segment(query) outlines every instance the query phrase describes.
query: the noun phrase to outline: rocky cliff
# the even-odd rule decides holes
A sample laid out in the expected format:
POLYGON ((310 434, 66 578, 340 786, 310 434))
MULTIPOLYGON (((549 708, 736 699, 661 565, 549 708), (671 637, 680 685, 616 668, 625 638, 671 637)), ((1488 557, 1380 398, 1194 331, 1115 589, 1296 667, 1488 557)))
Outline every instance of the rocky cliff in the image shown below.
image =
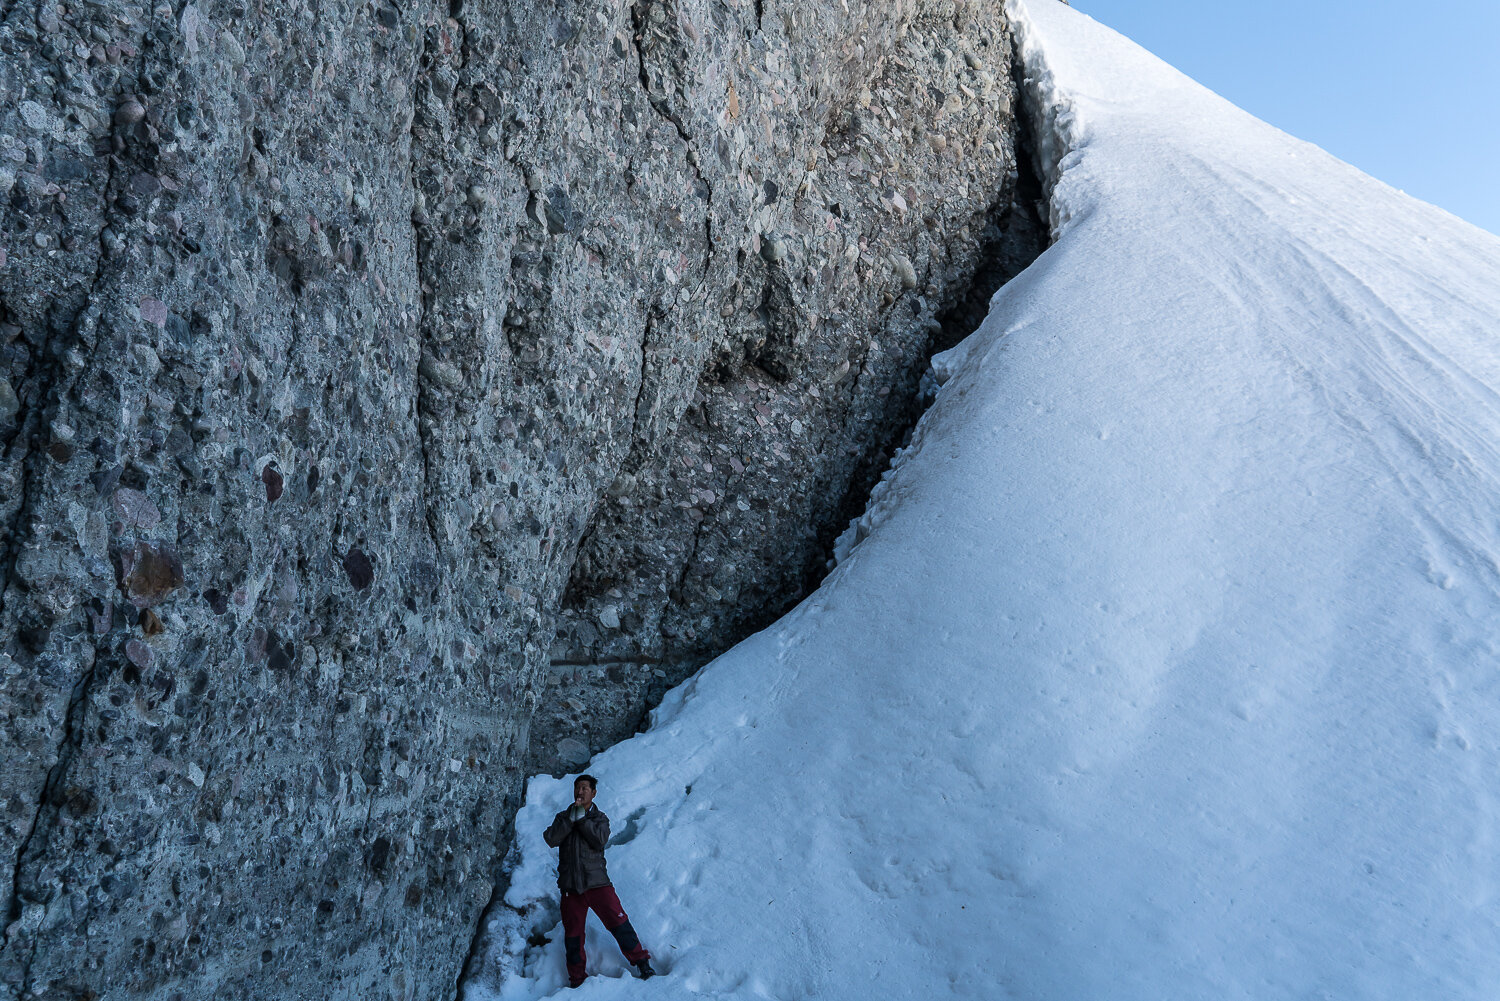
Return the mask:
POLYGON ((1 985, 14 998, 449 998, 495 876, 526 768, 565 770, 634 728, 653 697, 804 594, 913 413, 916 384, 932 346, 962 335, 976 292, 1035 252, 1037 224, 1017 165, 1010 41, 999 5, 948 0, 548 2, 131 2, 0 0, 0 855, 1 985))

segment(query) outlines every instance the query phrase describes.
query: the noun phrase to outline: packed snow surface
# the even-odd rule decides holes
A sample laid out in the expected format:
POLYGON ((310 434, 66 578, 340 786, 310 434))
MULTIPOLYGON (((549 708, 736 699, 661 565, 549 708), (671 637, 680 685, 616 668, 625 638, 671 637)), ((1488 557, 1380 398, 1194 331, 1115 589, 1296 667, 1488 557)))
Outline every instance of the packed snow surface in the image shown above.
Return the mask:
MULTIPOLYGON (((670 694, 647 732, 602 754, 591 767, 616 834, 608 862, 620 897, 665 977, 636 982, 597 919, 589 919, 590 980, 577 998, 976 999, 1477 999, 1500 998, 1500 563, 1500 241, 1244 114, 1108 29, 1052 0, 1011 0, 1051 194, 1055 246, 995 297, 987 323, 934 365, 944 387, 859 525, 861 539, 813 597, 670 694)), ((514 882, 493 926, 502 943, 468 1000, 538 998, 566 988, 551 851, 540 832, 570 797, 570 782, 539 777, 519 815, 514 882)))

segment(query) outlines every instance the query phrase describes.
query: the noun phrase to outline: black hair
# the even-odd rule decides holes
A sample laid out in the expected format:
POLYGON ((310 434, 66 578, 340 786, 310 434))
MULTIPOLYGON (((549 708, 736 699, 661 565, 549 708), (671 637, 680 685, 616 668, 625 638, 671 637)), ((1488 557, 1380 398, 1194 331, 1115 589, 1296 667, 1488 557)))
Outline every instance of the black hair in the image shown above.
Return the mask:
POLYGON ((597 781, 592 775, 584 774, 577 777, 574 782, 575 786, 580 782, 586 782, 593 791, 597 792, 597 781))

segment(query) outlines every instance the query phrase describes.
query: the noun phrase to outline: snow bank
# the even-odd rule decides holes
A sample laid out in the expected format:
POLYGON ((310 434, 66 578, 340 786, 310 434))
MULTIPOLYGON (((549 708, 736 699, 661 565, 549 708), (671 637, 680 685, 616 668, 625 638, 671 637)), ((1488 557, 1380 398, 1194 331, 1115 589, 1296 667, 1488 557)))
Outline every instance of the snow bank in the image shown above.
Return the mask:
MULTIPOLYGON (((985 326, 934 366, 945 384, 837 569, 812 598, 672 692, 648 731, 596 759, 600 803, 622 833, 609 855, 618 893, 667 977, 645 984, 624 978, 624 963, 597 921, 590 925, 592 980, 576 997, 1117 999, 1494 998, 1500 995, 1497 823, 1500 818, 1500 241, 1251 118, 1087 17, 1049 0, 1012 0, 1050 187, 1056 244, 996 296, 985 326)), ((495 929, 506 943, 468 1001, 544 997, 565 983, 551 862, 539 833, 568 797, 568 783, 536 778, 518 819, 517 872, 495 929)))

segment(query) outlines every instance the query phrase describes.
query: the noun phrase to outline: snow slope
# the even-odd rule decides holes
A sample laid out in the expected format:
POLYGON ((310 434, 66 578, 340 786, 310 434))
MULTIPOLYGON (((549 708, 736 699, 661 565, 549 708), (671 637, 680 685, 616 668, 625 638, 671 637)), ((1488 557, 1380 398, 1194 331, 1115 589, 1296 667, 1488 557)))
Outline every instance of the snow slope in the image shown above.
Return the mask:
MULTIPOLYGON (((1057 244, 997 295, 985 326, 934 365, 945 385, 862 520, 864 537, 813 597, 668 696, 650 731, 598 757, 599 801, 620 833, 609 860, 622 901, 668 975, 647 985, 627 978, 612 940, 590 919, 592 981, 576 997, 1119 999, 1478 999, 1500 998, 1500 670, 1500 241, 1244 114, 1091 19, 1050 0, 1011 0, 1045 144, 1057 244)), ((493 928, 503 944, 468 1000, 544 997, 565 983, 552 866, 540 830, 569 797, 568 783, 536 778, 519 818, 514 883, 493 928)))

